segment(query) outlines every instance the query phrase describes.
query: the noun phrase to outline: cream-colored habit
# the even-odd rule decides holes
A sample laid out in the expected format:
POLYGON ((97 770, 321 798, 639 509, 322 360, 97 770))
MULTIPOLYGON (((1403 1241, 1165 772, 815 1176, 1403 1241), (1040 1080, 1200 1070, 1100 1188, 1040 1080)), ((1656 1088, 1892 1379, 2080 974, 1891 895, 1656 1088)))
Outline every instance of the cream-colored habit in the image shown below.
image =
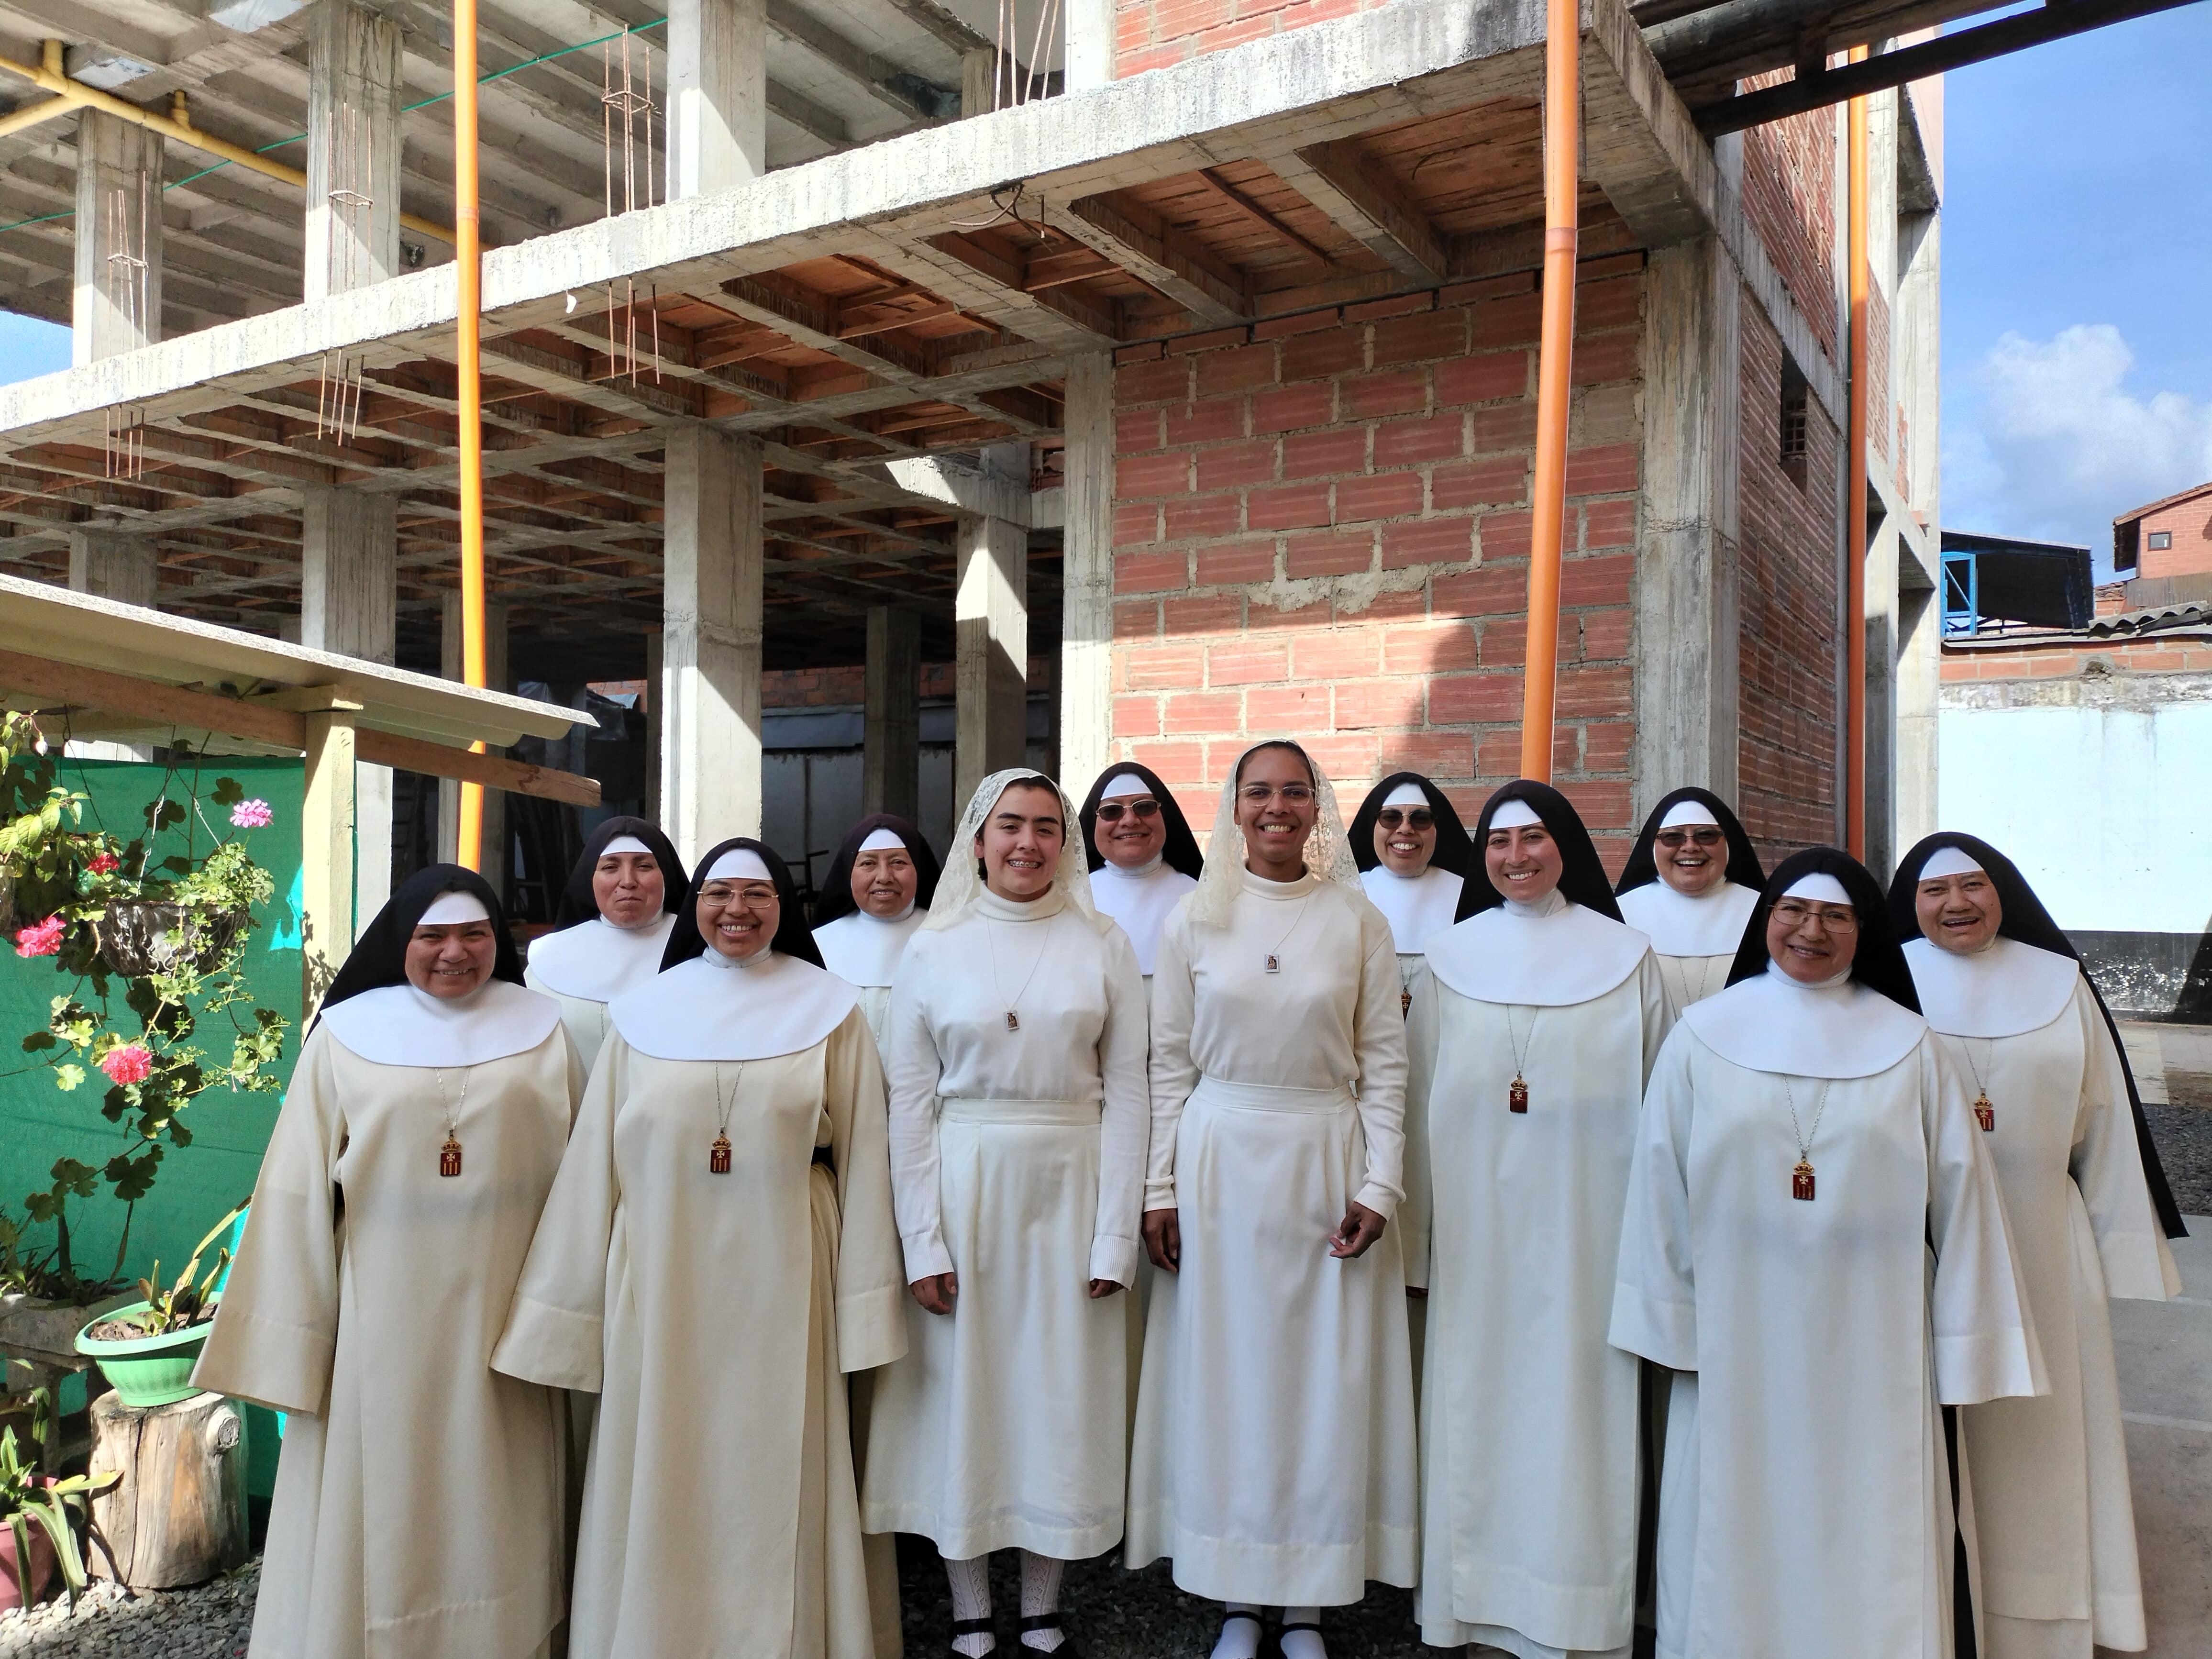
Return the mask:
POLYGON ((664 912, 637 929, 618 928, 600 916, 541 937, 532 944, 526 966, 525 985, 555 1000, 587 1073, 595 1062, 608 1029, 608 1004, 649 982, 659 973, 661 958, 676 920, 674 913, 664 912))

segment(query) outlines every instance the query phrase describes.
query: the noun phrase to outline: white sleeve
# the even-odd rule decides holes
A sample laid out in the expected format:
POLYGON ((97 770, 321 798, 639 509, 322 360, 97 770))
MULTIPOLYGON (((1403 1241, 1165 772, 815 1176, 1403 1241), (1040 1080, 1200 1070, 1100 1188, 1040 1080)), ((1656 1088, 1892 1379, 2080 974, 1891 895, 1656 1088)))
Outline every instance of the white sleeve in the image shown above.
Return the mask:
POLYGON ((1358 1068, 1358 1109, 1366 1149, 1367 1168, 1355 1201, 1389 1219, 1404 1195, 1406 1097, 1407 1073, 1407 1010, 1402 1000, 1403 985, 1389 925, 1364 898, 1358 904, 1364 951, 1353 1032, 1354 1056, 1358 1068))
POLYGON ((1621 1236, 1609 1340, 1613 1346, 1681 1372, 1698 1370, 1697 1314, 1686 1159, 1695 1109, 1692 1032, 1677 1025, 1658 1052, 1639 1116, 1621 1236))
POLYGON ((896 973, 883 1047, 888 1092, 888 1143, 895 1212, 909 1283, 955 1270, 941 1228, 937 1112, 942 1061, 929 1025, 925 988, 929 970, 930 941, 919 938, 909 943, 896 973))
POLYGON ((1190 1054, 1194 1006, 1194 980, 1190 957, 1190 927, 1186 901, 1174 910, 1164 926, 1156 953, 1150 1015, 1150 1063, 1151 1123, 1144 1206, 1148 1211, 1176 1208, 1176 1147, 1181 1115, 1197 1079, 1197 1067, 1190 1054))
POLYGON ((2077 981, 2070 1013, 2081 1024, 2086 1061, 2069 1171, 2082 1196, 2095 1237, 2109 1295, 2124 1298, 2164 1300, 2182 1290, 2179 1272, 2150 1198, 2121 1057, 2085 981, 2077 981))
POLYGON ((1917 1051, 1929 1181, 1928 1221, 1937 1259, 1929 1298, 1938 1401, 1946 1405, 1972 1405, 1996 1398, 2047 1395, 2049 1385, 2030 1316, 1996 1172, 1956 1067, 1931 1032, 1917 1051))
POLYGON ((1407 1018, 1408 1065, 1404 1124, 1404 1194, 1396 1218, 1408 1288, 1428 1288, 1433 1203, 1428 1124, 1428 1113, 1440 1038, 1440 995, 1436 977, 1424 967, 1414 977, 1407 1018))
POLYGON ((1103 1089, 1099 1190, 1090 1268, 1091 1277, 1133 1287, 1136 1280, 1152 1109, 1148 1086, 1149 1036, 1145 986, 1128 938, 1117 926, 1103 936, 1108 1012, 1097 1055, 1103 1089))

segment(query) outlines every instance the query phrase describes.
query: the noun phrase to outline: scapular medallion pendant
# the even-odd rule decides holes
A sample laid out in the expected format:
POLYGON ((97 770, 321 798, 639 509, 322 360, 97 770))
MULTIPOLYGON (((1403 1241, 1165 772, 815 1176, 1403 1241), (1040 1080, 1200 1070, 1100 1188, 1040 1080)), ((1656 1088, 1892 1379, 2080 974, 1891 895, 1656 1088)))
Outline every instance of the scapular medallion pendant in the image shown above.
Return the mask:
POLYGON ((462 1172, 462 1149, 458 1139, 449 1136, 444 1143, 441 1152, 439 1171, 441 1177, 458 1177, 462 1172))
POLYGON ((1264 971, 1268 974, 1277 974, 1279 970, 1279 957, 1273 953, 1267 953, 1264 959, 1264 971))
POLYGON ((732 1164, 732 1145, 726 1133, 718 1133, 710 1149, 709 1169, 711 1174, 726 1175, 730 1172, 732 1164))
POLYGON ((1411 996, 1410 990, 1401 988, 1401 1017, 1409 1015, 1411 996))
POLYGON ((1005 1018, 1006 1029, 1011 1032, 1017 1031, 1020 1029, 1018 1017, 1015 1012, 1010 1010, 1006 1012, 1005 1018))
POLYGON ((1792 1181, 1792 1196, 1795 1200, 1810 1201, 1815 1197, 1815 1182, 1814 1168, 1809 1162, 1801 1160, 1794 1169, 1792 1181))
POLYGON ((1509 1086, 1509 1110, 1515 1114, 1525 1114, 1528 1111, 1529 1096, 1528 1086, 1522 1077, 1517 1074, 1509 1086))
POLYGON ((1973 1112, 1981 1130, 1984 1132, 1994 1132, 1994 1112, 1993 1106, 1984 1091, 1973 1103, 1973 1112))

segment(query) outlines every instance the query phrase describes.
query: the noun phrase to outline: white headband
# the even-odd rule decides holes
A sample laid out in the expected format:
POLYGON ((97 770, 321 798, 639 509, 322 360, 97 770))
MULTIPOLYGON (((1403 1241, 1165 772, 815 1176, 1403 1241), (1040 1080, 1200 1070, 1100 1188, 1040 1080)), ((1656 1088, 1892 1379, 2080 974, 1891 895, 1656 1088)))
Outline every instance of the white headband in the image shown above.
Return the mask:
POLYGON ((856 854, 867 852, 892 850, 908 851, 907 844, 900 836, 887 828, 879 827, 869 833, 856 850, 856 854))
POLYGON ((774 881, 770 870, 757 853, 750 848, 736 848, 725 854, 708 872, 703 880, 744 879, 774 881))
POLYGON ((1104 785, 1100 793, 1101 800, 1137 796, 1151 796, 1153 792, 1142 778, 1133 773, 1121 772, 1112 778, 1104 785))
POLYGON ((599 856, 605 857, 620 854, 641 854, 653 856, 652 849, 635 836, 622 836, 615 838, 602 848, 599 856))
POLYGON ((480 898, 475 893, 464 890, 454 890, 443 892, 429 905, 417 920, 416 927, 454 926, 471 922, 490 920, 489 913, 480 898))
POLYGON ((1918 879, 1929 880, 1972 873, 1984 873, 1984 867, 1962 849, 1949 845, 1938 849, 1923 864, 1918 879))
POLYGON ((1430 804, 1427 795, 1419 784, 1408 781, 1396 786, 1379 805, 1383 807, 1427 807, 1430 804))
POLYGON ((1834 876, 1823 872, 1811 872, 1800 878, 1780 896, 1850 905, 1854 902, 1845 888, 1834 876))
POLYGON ((1709 808, 1693 799, 1681 801, 1669 810, 1658 827, 1662 830, 1677 828, 1707 827, 1721 827, 1709 808))
POLYGON ((1516 797, 1502 804, 1490 819, 1489 829, 1493 831, 1517 827, 1543 826, 1543 819, 1523 799, 1516 797))

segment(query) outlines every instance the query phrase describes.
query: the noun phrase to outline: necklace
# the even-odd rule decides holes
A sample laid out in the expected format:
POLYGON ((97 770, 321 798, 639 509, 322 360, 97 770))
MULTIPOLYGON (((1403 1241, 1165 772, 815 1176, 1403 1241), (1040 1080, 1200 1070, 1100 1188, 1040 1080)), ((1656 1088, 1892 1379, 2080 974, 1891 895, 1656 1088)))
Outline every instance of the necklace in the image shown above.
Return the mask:
POLYGON ((1513 1006, 1508 1004, 1505 1008, 1509 1042, 1515 1062, 1515 1073, 1509 1089, 1509 1112, 1526 1115, 1528 1109, 1530 1093, 1523 1072, 1528 1048, 1532 1045, 1534 1026, 1540 1010, 1532 1009, 1531 1023, 1527 1041, 1522 1042, 1515 1034, 1513 1024, 1513 1006))
POLYGON ((710 1148, 709 1172, 715 1175, 726 1175, 731 1172, 732 1148, 726 1132, 738 1088, 741 1085, 744 1063, 738 1062, 737 1077, 733 1079, 728 1097, 725 1099, 720 1081, 720 1063, 716 1061, 714 1073, 718 1115, 718 1133, 710 1148))
POLYGON ((447 1107, 442 1069, 434 1068, 434 1074, 446 1123, 447 1136, 440 1152, 439 1171, 441 1177, 457 1177, 462 1173, 462 1148, 457 1134, 457 1119, 465 1105, 471 1080, 470 1068, 464 1068, 464 1079, 459 1098, 450 1109, 447 1107))
MULTIPOLYGON (((1682 1006, 1686 1007, 1704 1000, 1714 965, 1714 957, 1699 958, 1698 975, 1695 993, 1685 998, 1682 1006)), ((1688 990, 1687 959, 1684 959, 1681 969, 1685 991, 1688 990)))
POLYGON ((1049 930, 1057 915, 1047 920, 1040 933, 1040 942, 1036 956, 1013 999, 1006 1000, 1000 983, 997 963, 995 924, 986 919, 987 940, 990 945, 992 974, 994 991, 1005 1006, 1004 1019, 1006 1029, 1012 1033, 1021 1030, 1017 1011, 1018 1003, 1035 975, 1049 944, 1049 930))
POLYGON ((1810 1133, 1800 1128, 1789 1078, 1784 1075, 1783 1080, 1793 1130, 1798 1144, 1800 1158, 1793 1171, 1792 1184, 1792 1199, 1810 1201, 1815 1197, 1814 1170, 1809 1159, 1809 1146, 1817 1132, 1831 1085, 1827 1079, 1823 1081, 1810 1133))
MULTIPOLYGON (((1312 894, 1310 890, 1301 902, 1290 926, 1279 938, 1275 947, 1266 953, 1263 959, 1263 971, 1268 974, 1277 974, 1280 969, 1279 955, 1284 946, 1300 924, 1305 909, 1311 901, 1312 894)), ((1409 1006, 1409 997, 1401 1007, 1409 1006)))
MULTIPOLYGON (((1972 1052, 1972 1039, 1961 1037, 1961 1047, 1978 1086, 1978 1096, 1972 1104, 1974 1115, 1981 1130, 1988 1133, 1994 1131, 1994 1109, 1986 1091, 1980 1067, 1975 1063, 1972 1052)), ((1994 1040, 1990 1040, 1990 1058, 1994 1070, 1994 1040)))

